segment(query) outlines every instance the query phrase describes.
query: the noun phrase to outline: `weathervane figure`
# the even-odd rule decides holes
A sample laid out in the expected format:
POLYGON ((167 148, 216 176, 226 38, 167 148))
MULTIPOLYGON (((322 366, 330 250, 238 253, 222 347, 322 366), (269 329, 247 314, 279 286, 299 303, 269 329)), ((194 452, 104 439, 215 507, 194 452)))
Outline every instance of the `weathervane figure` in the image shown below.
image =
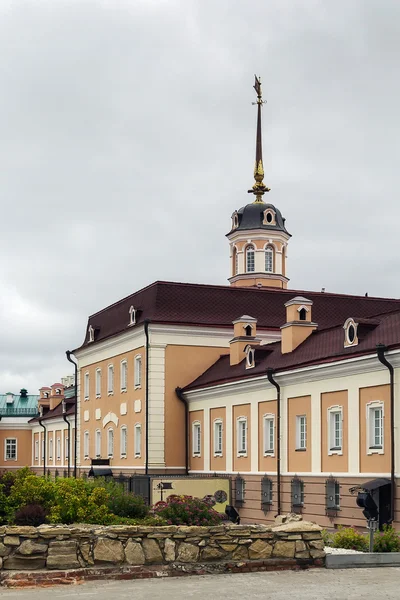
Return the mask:
POLYGON ((270 188, 265 185, 263 180, 264 176, 264 172, 262 156, 262 138, 261 115, 261 107, 267 101, 263 101, 262 97, 261 82, 260 78, 255 75, 255 82, 254 86, 257 96, 257 102, 253 103, 257 105, 257 120, 256 143, 256 155, 254 171, 254 175, 255 183, 252 188, 247 192, 252 193, 256 196, 255 202, 263 202, 262 197, 265 192, 269 192, 270 188))

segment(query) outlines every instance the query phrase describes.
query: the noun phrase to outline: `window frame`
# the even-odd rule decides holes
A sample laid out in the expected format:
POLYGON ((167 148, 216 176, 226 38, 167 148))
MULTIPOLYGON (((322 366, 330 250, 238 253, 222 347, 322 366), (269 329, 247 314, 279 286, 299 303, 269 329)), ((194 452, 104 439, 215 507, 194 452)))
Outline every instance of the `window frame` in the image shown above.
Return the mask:
POLYGON ((127 432, 127 427, 128 426, 124 425, 120 427, 120 452, 121 458, 127 458, 127 447, 128 443, 127 432))
POLYGON ((85 430, 87 431, 84 431, 84 445, 83 443, 84 451, 84 459, 89 459, 89 451, 90 445, 89 447, 90 441, 89 431, 85 430))
POLYGON ((57 437, 56 440, 56 460, 61 460, 61 437, 57 437))
POLYGON ((379 400, 374 400, 366 404, 366 430, 367 455, 378 454, 384 454, 385 437, 384 426, 385 422, 384 407, 384 402, 379 400), (375 444, 375 415, 372 420, 371 414, 379 409, 381 413, 380 421, 381 423, 381 444, 375 444))
POLYGON ((325 496, 325 506, 327 513, 340 511, 340 502, 341 498, 340 493, 340 483, 336 480, 331 477, 326 480, 325 485, 326 489, 325 496), (332 497, 332 500, 329 498, 332 497))
POLYGON ((296 415, 296 446, 295 451, 307 451, 307 415, 305 414, 300 415, 296 415), (301 422, 304 418, 304 446, 302 443, 302 429, 301 422))
POLYGON ((250 346, 247 346, 245 350, 246 354, 246 369, 250 369, 255 367, 255 349, 250 346))
POLYGON ((101 396, 102 379, 102 375, 101 368, 96 368, 95 377, 95 392, 96 398, 100 398, 101 396))
POLYGON ((64 459, 67 460, 68 460, 70 452, 70 450, 69 437, 65 437, 64 442, 64 459))
POLYGON ((114 456, 114 445, 115 439, 114 434, 114 430, 111 426, 107 431, 107 454, 108 458, 113 458, 114 456))
POLYGON ((238 416, 236 422, 237 447, 237 457, 247 457, 248 453, 248 420, 246 416, 238 416))
POLYGON ((126 359, 122 359, 120 363, 120 390, 122 393, 127 391, 128 377, 128 364, 126 359), (123 378, 123 377, 123 372, 125 376, 125 378, 123 378), (125 385, 122 384, 125 383, 125 385))
MULTIPOLYGON (((264 457, 268 456, 273 457, 275 456, 275 414, 271 413, 267 413, 263 415, 263 453, 264 457), (272 422, 272 447, 267 447, 266 443, 268 439, 271 443, 270 429, 267 433, 267 422, 268 424, 268 428, 272 422)), ((268 446, 271 446, 270 442, 268 446)))
POLYGON ((109 364, 107 368, 107 392, 108 396, 110 396, 114 394, 115 374, 114 368, 114 364, 109 364))
POLYGON ((5 461, 17 461, 18 459, 18 441, 16 437, 6 437, 5 440, 4 453, 5 461), (15 448, 15 456, 7 456, 8 446, 8 442, 14 442, 15 448))
POLYGON ((327 435, 328 451, 328 455, 343 455, 343 406, 335 405, 327 408, 327 435), (336 445, 336 418, 339 414, 340 430, 340 445, 336 445))
POLYGON ((96 458, 101 458, 102 442, 102 438, 101 431, 100 429, 96 429, 95 434, 95 454, 96 458))
POLYGON ((137 458, 141 458, 142 442, 142 427, 141 423, 136 423, 134 427, 134 457, 137 458))
POLYGON ((256 272, 255 265, 255 256, 256 250, 253 244, 249 244, 246 246, 245 253, 245 259, 246 273, 254 273, 256 272), (251 270, 249 267, 249 256, 248 256, 251 252, 252 254, 252 263, 253 268, 251 270))
POLYGON ((223 421, 220 417, 213 420, 213 441, 214 457, 223 457, 223 421), (217 428, 220 430, 217 432, 217 428))
POLYGON ((201 443, 201 422, 197 420, 192 422, 192 453, 193 457, 201 457, 202 444, 201 443))
POLYGON ((90 389, 90 376, 88 371, 86 371, 84 375, 84 400, 88 400, 89 399, 90 389))
POLYGON ((35 461, 39 461, 39 439, 36 439, 34 443, 34 459, 35 461))
POLYGON ((48 460, 54 461, 53 460, 53 437, 49 437, 48 442, 48 460))
POLYGON ((137 354, 134 358, 134 389, 140 389, 142 384, 142 356, 141 354, 137 354))
POLYGON ((275 253, 274 249, 271 244, 267 244, 264 249, 264 269, 266 273, 272 273, 272 275, 275 271, 274 264, 275 266, 275 253), (267 257, 271 264, 271 269, 267 269, 267 257))

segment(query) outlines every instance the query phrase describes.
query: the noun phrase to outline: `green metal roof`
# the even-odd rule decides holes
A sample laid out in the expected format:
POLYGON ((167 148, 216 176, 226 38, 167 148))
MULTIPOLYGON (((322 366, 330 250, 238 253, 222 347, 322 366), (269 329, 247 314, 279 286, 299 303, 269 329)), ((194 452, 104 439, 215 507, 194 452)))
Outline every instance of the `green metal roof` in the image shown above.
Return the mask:
POLYGON ((0 394, 0 416, 9 416, 32 417, 38 414, 38 405, 39 395, 28 395, 23 399, 18 392, 16 395, 9 392, 5 394, 0 394), (13 394, 13 403, 7 402, 7 397, 13 394))

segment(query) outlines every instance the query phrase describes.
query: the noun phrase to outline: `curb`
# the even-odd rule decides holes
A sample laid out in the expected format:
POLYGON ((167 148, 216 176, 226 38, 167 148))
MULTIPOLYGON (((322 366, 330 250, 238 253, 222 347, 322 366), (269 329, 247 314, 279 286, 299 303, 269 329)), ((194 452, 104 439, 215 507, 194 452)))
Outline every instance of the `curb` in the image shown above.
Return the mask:
POLYGON ((378 567, 400 567, 400 552, 394 552, 392 553, 371 553, 349 554, 327 554, 326 559, 326 568, 329 569, 365 568, 378 567))

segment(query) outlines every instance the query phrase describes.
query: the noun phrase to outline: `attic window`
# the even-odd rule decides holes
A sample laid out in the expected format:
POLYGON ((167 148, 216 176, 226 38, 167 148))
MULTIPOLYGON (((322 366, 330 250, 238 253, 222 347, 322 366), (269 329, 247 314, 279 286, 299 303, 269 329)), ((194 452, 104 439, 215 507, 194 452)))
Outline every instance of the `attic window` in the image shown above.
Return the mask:
POLYGON ((137 311, 132 305, 129 310, 129 314, 130 318, 129 326, 132 326, 136 324, 136 313, 137 311))
POLYGON ((56 388, 55 392, 56 390, 56 395, 61 395, 61 389, 60 388, 56 388))
POLYGON ((305 308, 304 307, 299 310, 299 320, 301 321, 305 321, 307 316, 307 312, 305 308))
POLYGON ((89 335, 89 342, 94 342, 94 329, 91 324, 88 329, 89 335))
POLYGON ((275 212, 271 209, 266 209, 264 212, 264 217, 263 224, 266 225, 276 225, 276 218, 275 212))
POLYGON ((232 226, 233 228, 237 228, 239 224, 237 212, 236 214, 235 212, 232 218, 232 226))
POLYGON ((45 391, 47 392, 43 392, 43 397, 45 398, 49 398, 49 392, 45 391))
POLYGON ((246 337, 247 336, 252 336, 252 326, 250 325, 248 325, 244 327, 246 337))
POLYGON ((255 367, 255 351, 249 346, 248 346, 245 351, 246 351, 246 369, 252 368, 255 367))
POLYGON ((358 341, 357 332, 358 324, 351 318, 346 321, 344 325, 345 335, 344 346, 347 347, 358 345, 358 341))

